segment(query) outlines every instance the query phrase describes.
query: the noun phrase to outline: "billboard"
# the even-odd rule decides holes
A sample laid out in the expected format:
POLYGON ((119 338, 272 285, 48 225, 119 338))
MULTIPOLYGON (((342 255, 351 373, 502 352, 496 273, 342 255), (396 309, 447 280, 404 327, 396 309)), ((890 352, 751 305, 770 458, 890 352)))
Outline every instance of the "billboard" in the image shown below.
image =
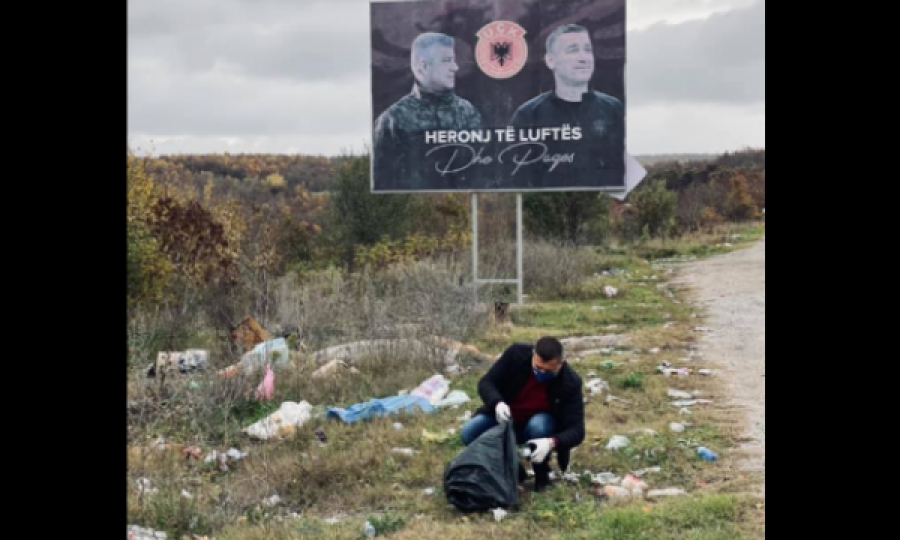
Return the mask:
POLYGON ((372 191, 386 193, 469 191, 512 192, 589 190, 622 193, 626 192, 625 43, 626 1, 622 0, 441 0, 371 2, 372 76, 372 191))

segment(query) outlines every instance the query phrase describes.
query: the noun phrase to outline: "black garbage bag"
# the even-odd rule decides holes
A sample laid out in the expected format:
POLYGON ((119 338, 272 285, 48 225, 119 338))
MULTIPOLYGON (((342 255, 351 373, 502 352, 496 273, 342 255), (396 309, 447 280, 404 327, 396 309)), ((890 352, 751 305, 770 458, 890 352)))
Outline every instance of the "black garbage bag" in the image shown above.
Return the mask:
POLYGON ((447 467, 444 474, 444 491, 450 503, 463 513, 484 512, 498 507, 508 509, 517 508, 519 503, 518 477, 519 462, 517 452, 515 432, 511 422, 505 422, 487 431, 474 441, 456 458, 447 467))

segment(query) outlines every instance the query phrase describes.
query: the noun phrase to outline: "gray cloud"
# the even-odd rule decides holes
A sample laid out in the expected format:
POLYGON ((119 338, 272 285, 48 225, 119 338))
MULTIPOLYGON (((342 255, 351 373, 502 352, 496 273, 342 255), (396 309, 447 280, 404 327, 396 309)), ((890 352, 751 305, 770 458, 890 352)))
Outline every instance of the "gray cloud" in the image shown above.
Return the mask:
MULTIPOLYGON (((153 137, 160 152, 210 151, 313 152, 334 153, 347 148, 359 148, 370 139, 369 35, 368 0, 129 0, 128 134, 143 147, 153 137)), ((717 148, 731 121, 754 145, 764 141, 765 61, 765 4, 762 0, 748 9, 727 10, 748 5, 752 0, 629 0, 629 28, 644 28, 630 31, 628 57, 629 143, 633 151, 656 152, 680 143, 656 133, 651 136, 643 130, 668 129, 694 150, 703 150, 703 140, 717 148), (667 20, 697 19, 677 25, 659 24, 667 20), (653 117, 665 110, 663 122, 653 117), (763 125, 762 130, 748 130, 751 125, 763 125)))
POLYGON ((679 102, 756 103, 765 101, 765 1, 758 1, 750 7, 712 15, 708 19, 688 22, 676 25, 655 25, 645 30, 631 33, 628 44, 628 94, 630 102, 636 105, 663 102, 679 102))

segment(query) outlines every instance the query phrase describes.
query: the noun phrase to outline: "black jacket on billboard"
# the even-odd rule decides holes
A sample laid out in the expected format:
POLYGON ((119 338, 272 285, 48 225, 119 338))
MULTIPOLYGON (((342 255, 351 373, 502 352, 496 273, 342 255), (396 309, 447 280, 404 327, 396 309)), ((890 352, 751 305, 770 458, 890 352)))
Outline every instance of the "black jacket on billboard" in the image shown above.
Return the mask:
MULTIPOLYGON (((510 124, 517 128, 557 128, 565 126, 581 128, 581 140, 545 140, 547 156, 574 154, 574 161, 561 163, 551 172, 552 162, 535 163, 516 172, 516 176, 524 176, 532 188, 585 187, 624 187, 625 127, 624 104, 612 96, 596 91, 585 93, 581 102, 569 102, 558 97, 554 90, 542 94, 523 104, 513 115, 510 124)), ((522 183, 522 179, 517 179, 516 184, 522 183)))

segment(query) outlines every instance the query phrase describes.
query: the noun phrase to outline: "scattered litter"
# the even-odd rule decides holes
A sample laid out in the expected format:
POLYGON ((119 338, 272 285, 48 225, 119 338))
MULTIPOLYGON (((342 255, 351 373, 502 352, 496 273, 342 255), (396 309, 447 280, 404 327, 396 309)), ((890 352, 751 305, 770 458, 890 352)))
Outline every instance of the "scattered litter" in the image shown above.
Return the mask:
POLYGON ((243 432, 252 438, 266 440, 277 437, 282 438, 293 434, 297 428, 305 424, 311 417, 310 413, 312 406, 306 401, 298 403, 288 401, 283 402, 279 410, 246 428, 243 432))
POLYGON ((364 533, 367 538, 374 538, 377 534, 377 532, 373 525, 368 521, 366 521, 364 527, 364 533))
POLYGON ((711 332, 711 329, 707 327, 697 326, 699 327, 695 327, 694 329, 696 332, 705 333, 711 332))
POLYGON ((588 378, 596 378, 597 376, 596 372, 592 372, 588 373, 588 378))
POLYGON ((607 406, 612 403, 616 402, 624 404, 629 405, 632 403, 629 401, 612 395, 608 395, 605 400, 605 402, 607 406))
POLYGON ((641 493, 649 487, 647 483, 634 476, 629 473, 622 482, 622 487, 634 493, 636 492, 641 493))
POLYGON ((198 446, 192 446, 186 447, 182 450, 186 458, 191 459, 189 458, 199 459, 202 455, 202 448, 198 446))
POLYGON ((586 385, 591 395, 601 395, 604 389, 608 391, 611 389, 608 383, 602 379, 598 378, 589 380, 589 381, 586 385))
POLYGON ((689 377, 691 372, 690 368, 672 368, 667 365, 661 365, 657 367, 657 372, 663 373, 667 379, 673 375, 677 375, 680 379, 685 379, 689 377))
POLYGON ((419 452, 411 448, 398 448, 394 447, 396 448, 392 448, 392 453, 408 456, 414 456, 419 453, 419 452))
POLYGON ((398 422, 397 422, 393 424, 393 428, 398 431, 403 429, 404 427, 402 423, 398 422))
POLYGON ((620 478, 613 473, 609 472, 603 472, 592 476, 592 483, 596 484, 607 485, 616 484, 620 482, 620 478))
POLYGON ((433 413, 435 409, 426 397, 413 395, 397 396, 379 399, 373 399, 367 402, 356 404, 348 408, 334 407, 327 409, 326 418, 337 418, 348 424, 352 424, 361 421, 402 412, 416 412, 417 409, 429 414, 433 413))
POLYGON ((658 435, 658 432, 652 429, 648 428, 641 428, 633 431, 631 433, 635 435, 639 435, 654 436, 658 435))
POLYGON ((183 497, 187 499, 193 499, 193 495, 188 492, 188 491, 183 489, 181 493, 182 497, 183 497))
POLYGON ((679 412, 680 415, 692 415, 692 411, 689 410, 691 409, 685 408, 681 408, 679 412))
POLYGON ((604 289, 604 293, 607 298, 612 298, 617 296, 618 294, 618 289, 614 287, 610 286, 605 286, 604 289))
POLYGON ((670 497, 683 496, 688 494, 683 489, 677 488, 667 488, 665 489, 661 489, 651 490, 647 493, 647 497, 651 499, 657 499, 661 498, 670 497))
POLYGON ((599 312, 597 311, 602 311, 606 310, 606 307, 604 306, 593 306, 592 309, 592 311, 599 312))
POLYGON ((658 473, 662 472, 662 468, 658 466, 656 467, 652 467, 645 469, 631 472, 636 477, 641 478, 651 473, 658 473))
POLYGON ((331 517, 333 518, 329 518, 325 519, 325 523, 330 525, 334 525, 340 522, 341 520, 342 519, 335 517, 331 517))
POLYGON ((577 484, 578 482, 579 484, 580 479, 579 475, 578 475, 574 473, 566 473, 563 475, 563 479, 568 482, 577 484))
POLYGON ((417 396, 425 398, 429 401, 432 406, 437 406, 449 392, 450 385, 450 381, 440 374, 436 374, 424 382, 411 392, 410 396, 417 396))
POLYGON ((258 398, 265 401, 269 401, 273 398, 274 394, 275 375, 271 368, 267 363, 264 378, 256 390, 256 394, 258 398))
POLYGON ((472 413, 471 411, 467 411, 462 415, 458 417, 457 416, 457 421, 461 422, 465 422, 469 421, 472 417, 472 413))
POLYGON ((276 506, 281 503, 281 499, 279 495, 276 494, 262 501, 264 505, 268 507, 272 507, 276 506))
POLYGON ((704 461, 713 462, 718 460, 717 454, 705 447, 701 447, 696 450, 698 454, 704 461))
POLYGON ((157 356, 157 360, 155 364, 151 366, 146 375, 151 378, 155 377, 158 372, 171 372, 176 370, 183 374, 189 373, 203 369, 208 366, 210 353, 206 350, 194 349, 176 352, 159 352, 157 356))
POLYGON ((289 350, 285 338, 277 338, 277 339, 266 341, 257 345, 250 351, 242 356, 240 363, 246 373, 251 373, 260 368, 268 364, 273 365, 277 368, 283 368, 290 365, 290 361, 289 350))
POLYGON ((153 487, 149 479, 144 477, 137 479, 138 491, 142 494, 154 494, 158 492, 158 489, 153 487))
POLYGON ((693 395, 687 392, 678 390, 670 389, 668 391, 668 395, 670 398, 681 399, 693 399, 693 395))
POLYGON ((152 529, 140 527, 135 525, 127 526, 127 532, 128 540, 165 540, 168 538, 166 532, 160 531, 156 531, 152 529))
POLYGON ((708 369, 701 369, 698 373, 704 376, 711 376, 712 374, 712 370, 708 369))
POLYGON ((669 423, 669 427, 672 432, 677 433, 682 433, 684 432, 686 428, 684 424, 676 423, 669 423))
POLYGON ((448 428, 447 431, 447 433, 451 435, 455 435, 456 433, 456 429, 452 428, 448 428))
POLYGON ((230 448, 226 453, 226 457, 234 461, 239 461, 247 457, 248 453, 241 451, 235 448, 230 448))
POLYGON ((460 390, 454 390, 448 394, 445 398, 436 403, 436 407, 441 408, 449 406, 456 406, 464 404, 472 400, 465 392, 460 390))
POLYGON ((601 492, 601 494, 610 499, 617 500, 626 500, 631 499, 632 495, 631 491, 622 487, 616 486, 606 485, 601 492))
POLYGON ((658 348, 653 348, 648 351, 651 354, 656 355, 660 353, 662 349, 658 348))
POLYGON ((606 448, 609 450, 616 450, 628 447, 631 444, 628 438, 624 436, 613 436, 610 440, 606 448))
POLYGON ((492 510, 493 515, 496 522, 502 522, 503 520, 507 515, 507 511, 501 508, 497 508, 492 510))
POLYGON ((452 364, 447 367, 445 371, 449 374, 457 374, 461 372, 462 370, 461 366, 458 364, 452 364))
POLYGON ((431 487, 424 489, 423 492, 425 495, 432 495, 435 493, 435 489, 434 487, 431 487))
POLYGON ((671 403, 671 405, 679 408, 695 406, 696 405, 710 404, 714 403, 710 400, 700 399, 693 399, 695 400, 676 401, 671 403))
POLYGON ((327 443, 327 436, 325 432, 322 428, 317 428, 314 433, 318 440, 322 443, 327 443))

